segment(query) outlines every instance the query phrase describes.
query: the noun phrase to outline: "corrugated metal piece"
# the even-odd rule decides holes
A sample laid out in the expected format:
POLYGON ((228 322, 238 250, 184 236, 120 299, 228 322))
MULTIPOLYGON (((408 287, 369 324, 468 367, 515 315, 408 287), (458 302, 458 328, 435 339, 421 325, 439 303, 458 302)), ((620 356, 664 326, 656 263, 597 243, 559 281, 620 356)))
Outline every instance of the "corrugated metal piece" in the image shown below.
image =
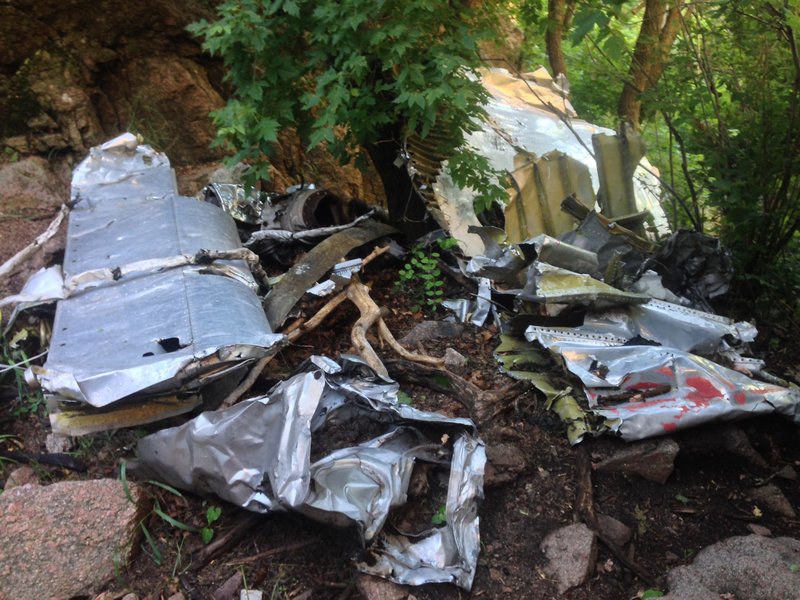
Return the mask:
POLYGON ((519 152, 514 159, 515 168, 512 174, 519 192, 513 195, 505 211, 506 221, 505 225, 509 243, 519 243, 539 233, 556 236, 573 230, 578 223, 574 218, 561 210, 561 204, 567 196, 574 196, 590 210, 594 207, 594 194, 588 169, 585 164, 558 151, 552 151, 537 159, 535 155, 527 152, 519 152))

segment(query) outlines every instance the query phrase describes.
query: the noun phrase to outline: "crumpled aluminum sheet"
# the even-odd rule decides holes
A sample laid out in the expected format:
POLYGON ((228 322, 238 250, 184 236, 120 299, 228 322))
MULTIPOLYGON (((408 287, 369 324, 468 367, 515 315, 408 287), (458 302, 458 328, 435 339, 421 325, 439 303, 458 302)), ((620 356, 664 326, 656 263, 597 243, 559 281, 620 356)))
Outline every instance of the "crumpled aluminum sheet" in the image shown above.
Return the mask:
POLYGON ((34 373, 44 389, 59 401, 83 402, 95 407, 104 407, 133 395, 184 391, 260 357, 284 338, 272 333, 253 288, 256 284, 245 261, 239 260, 161 270, 161 260, 204 250, 223 251, 241 249, 235 223, 219 208, 193 199, 177 196, 173 174, 166 156, 140 144, 134 135, 125 134, 94 149, 74 170, 72 188, 75 205, 70 214, 63 277, 75 284, 67 298, 58 302, 50 351, 45 366, 34 373), (119 272, 121 267, 153 261, 153 268, 118 280, 89 276, 96 271, 119 272))
POLYGON ((526 330, 526 337, 531 341, 536 340, 545 345, 566 336, 574 340, 583 340, 590 344, 598 343, 623 344, 638 336, 666 347, 708 355, 729 349, 724 339, 737 343, 753 342, 758 332, 752 324, 745 322, 738 323, 724 317, 653 299, 645 304, 612 308, 601 311, 590 311, 585 315, 583 326, 570 328, 531 326, 526 330))
POLYGON ((204 413, 184 425, 146 436, 137 445, 142 470, 177 488, 213 494, 257 513, 295 509, 313 518, 335 524, 356 523, 363 538, 380 559, 371 566, 360 564, 361 569, 404 583, 418 584, 447 580, 469 590, 475 571, 479 549, 477 505, 481 496, 485 453, 483 445, 474 435, 474 425, 467 419, 449 418, 398 404, 396 383, 381 379, 358 358, 344 357, 341 365, 326 357, 313 357, 293 377, 276 385, 268 395, 246 401, 224 410, 204 413), (446 509, 447 525, 413 537, 385 534, 382 529, 391 508, 404 503, 414 461, 440 462, 452 453, 446 509), (339 449, 310 464, 311 448, 315 436, 325 435, 325 426, 348 423, 355 418, 370 418, 387 424, 388 433, 350 448, 339 449), (453 440, 452 450, 442 439, 443 433, 453 440))
POLYGON ((629 441, 665 434, 711 421, 733 419, 755 414, 775 412, 788 416, 800 423, 800 391, 768 383, 764 383, 695 355, 672 348, 636 345, 613 345, 611 339, 575 340, 574 334, 561 337, 554 335, 548 339, 525 333, 530 342, 535 338, 563 359, 568 369, 583 382, 592 413, 606 420, 605 427, 629 441))
POLYGON ((208 184, 203 190, 203 200, 221 208, 232 217, 238 221, 250 224, 259 224, 261 220, 261 213, 265 201, 262 195, 256 189, 251 189, 249 194, 245 194, 245 186, 239 184, 214 182, 208 184))
POLYGON ((161 196, 178 193, 174 173, 166 156, 154 150, 150 146, 139 144, 136 136, 130 133, 125 133, 101 145, 91 149, 89 156, 80 163, 73 172, 71 187, 71 195, 73 202, 81 201, 97 192, 113 187, 116 197, 125 198, 139 198, 151 196, 161 196))

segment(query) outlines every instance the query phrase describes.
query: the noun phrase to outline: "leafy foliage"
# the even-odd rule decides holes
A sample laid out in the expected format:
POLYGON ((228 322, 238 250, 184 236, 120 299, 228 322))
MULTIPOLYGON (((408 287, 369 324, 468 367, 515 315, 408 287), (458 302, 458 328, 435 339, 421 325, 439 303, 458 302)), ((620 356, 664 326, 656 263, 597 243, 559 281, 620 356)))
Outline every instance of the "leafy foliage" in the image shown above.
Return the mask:
MULTIPOLYGON (((428 251, 420 245, 416 245, 409 252, 409 260, 398 273, 398 279, 395 285, 396 291, 408 294, 413 300, 412 311, 418 311, 423 308, 433 309, 439 305, 444 296, 442 274, 437 263, 441 256, 439 252, 432 250, 428 251)), ((451 249, 458 243, 451 238, 436 242, 443 249, 451 249)))
MULTIPOLYGON (((235 149, 231 162, 250 161, 249 184, 268 176, 267 160, 282 128, 295 127, 310 148, 323 144, 344 161, 357 154, 360 145, 415 131, 424 139, 435 129, 445 157, 463 148, 465 133, 476 127, 476 120, 482 118, 486 93, 474 72, 479 60, 477 43, 493 34, 494 3, 477 3, 474 8, 445 0, 228 0, 219 4, 217 22, 201 21, 190 27, 190 31, 205 38, 204 49, 223 58, 234 97, 213 115, 218 129, 217 143, 235 149)), ((484 173, 477 161, 464 161, 454 180, 459 184, 490 186, 491 173, 484 173)))

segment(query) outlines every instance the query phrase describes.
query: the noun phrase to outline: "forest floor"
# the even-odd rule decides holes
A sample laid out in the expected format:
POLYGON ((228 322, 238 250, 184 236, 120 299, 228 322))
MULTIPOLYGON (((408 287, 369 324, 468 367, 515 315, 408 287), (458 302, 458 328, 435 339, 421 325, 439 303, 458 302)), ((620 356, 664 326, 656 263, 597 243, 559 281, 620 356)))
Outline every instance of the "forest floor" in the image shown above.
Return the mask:
MULTIPOLYGON (((630 472, 591 472, 594 512, 613 517, 630 527, 632 538, 624 547, 622 558, 600 542, 594 572, 585 584, 559 595, 540 544, 548 533, 582 518, 576 499, 586 489, 580 466, 582 452, 592 462, 626 445, 611 438, 588 439, 573 448, 567 440, 565 426, 534 389, 527 389, 507 403, 498 403, 490 418, 479 426, 479 434, 486 443, 493 475, 488 478, 480 514, 481 552, 472 591, 466 592, 450 585, 431 584, 405 590, 417 599, 510 598, 624 599, 642 597, 648 589, 666 590, 665 575, 672 567, 690 562, 699 550, 727 537, 752 534, 754 525, 769 529, 772 535, 800 538, 800 523, 753 501, 745 491, 769 481, 777 485, 793 506, 800 507, 800 482, 779 474, 800 470, 800 437, 794 424, 776 417, 763 417, 734 424, 713 424, 672 436, 681 448, 667 482, 655 483, 630 472), (650 575, 646 582, 623 563, 637 564, 640 574, 650 575)), ((263 590, 267 598, 360 598, 353 561, 363 551, 355 530, 322 525, 299 515, 283 513, 258 517, 223 502, 184 494, 182 498, 152 484, 142 483, 166 513, 182 523, 202 528, 208 506, 222 506, 221 518, 213 524, 216 539, 232 539, 218 554, 210 557, 199 535, 172 526, 154 514, 146 524, 162 556, 156 561, 144 540, 136 557, 109 588, 109 599, 133 590, 140 598, 167 598, 179 591, 187 598, 210 598, 228 579, 242 575, 242 586, 263 590)), ((132 457, 137 438, 164 425, 90 435, 77 439, 73 454, 88 467, 84 474, 44 465, 35 467, 42 484, 76 478, 119 478, 121 461, 132 457)), ((359 314, 355 307, 345 302, 325 324, 280 353, 251 392, 263 392, 288 375, 309 355, 320 354, 335 358, 351 350, 350 331, 359 314)), ((458 338, 422 341, 422 350, 437 357, 451 347, 469 360, 457 373, 483 390, 499 390, 515 382, 501 373, 492 352, 500 342, 496 326, 467 327, 458 338)), ((377 304, 388 309, 387 324, 399 339, 423 319, 443 319, 444 313, 412 311, 413 300, 394 288, 401 263, 383 256, 361 275, 377 304)), ((50 424, 42 406, 19 405, 14 385, 4 378, 0 390, 0 433, 13 436, 15 449, 42 453, 50 424)), ((458 397, 400 381, 414 407, 454 416, 470 416, 458 397)), ((20 238, 33 238, 29 220, 22 219, 19 231, 20 238)), ((5 237, 0 242, 0 263, 12 254, 5 237)), ((448 295, 465 296, 469 292, 448 281, 448 295)), ((0 462, 0 482, 4 482, 13 464, 0 462)), ((302 307, 312 315, 322 300, 302 307)), ((377 350, 384 359, 390 350, 377 350)))

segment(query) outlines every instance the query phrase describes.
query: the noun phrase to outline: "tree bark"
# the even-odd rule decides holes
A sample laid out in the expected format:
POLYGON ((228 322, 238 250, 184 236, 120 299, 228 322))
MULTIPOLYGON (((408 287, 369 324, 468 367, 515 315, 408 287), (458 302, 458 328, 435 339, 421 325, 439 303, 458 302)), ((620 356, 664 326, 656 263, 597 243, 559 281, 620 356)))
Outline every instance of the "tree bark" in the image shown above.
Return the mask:
POLYGON ((545 35, 546 50, 554 79, 562 72, 566 77, 567 71, 562 46, 562 40, 564 33, 564 29, 567 12, 566 0, 548 0, 548 23, 545 35))
POLYGON ((658 82, 665 68, 671 48, 680 29, 681 13, 686 7, 682 0, 671 2, 667 0, 646 0, 643 21, 636 43, 633 57, 625 84, 618 103, 618 113, 620 117, 627 119, 634 128, 638 130, 641 120, 642 95, 654 87, 658 82))
POLYGON ((400 154, 401 147, 395 142, 387 140, 373 144, 368 144, 364 146, 370 156, 383 184, 387 200, 390 223, 399 229, 410 239, 415 239, 434 229, 429 219, 424 201, 415 190, 405 164, 397 166, 396 162, 400 154))

